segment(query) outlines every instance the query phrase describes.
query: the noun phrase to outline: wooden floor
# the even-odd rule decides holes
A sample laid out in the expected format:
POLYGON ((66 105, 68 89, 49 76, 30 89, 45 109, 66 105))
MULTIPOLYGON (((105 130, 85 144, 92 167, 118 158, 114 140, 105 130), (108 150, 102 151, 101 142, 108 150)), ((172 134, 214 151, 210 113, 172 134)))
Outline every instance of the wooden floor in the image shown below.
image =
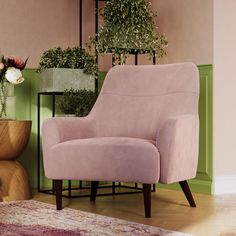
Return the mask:
MULTIPOLYGON (((144 218, 143 199, 141 194, 135 194, 100 197, 98 196, 95 203, 90 203, 89 198, 63 199, 63 206, 117 218, 136 222, 188 233, 198 236, 236 236, 236 195, 232 195, 212 196, 200 194, 194 194, 195 199, 197 206, 195 209, 188 206, 187 201, 181 191, 159 189, 154 193, 152 193, 152 218, 148 219, 144 218)), ((36 194, 33 199, 44 202, 55 204, 55 200, 52 195, 40 194, 36 194)))

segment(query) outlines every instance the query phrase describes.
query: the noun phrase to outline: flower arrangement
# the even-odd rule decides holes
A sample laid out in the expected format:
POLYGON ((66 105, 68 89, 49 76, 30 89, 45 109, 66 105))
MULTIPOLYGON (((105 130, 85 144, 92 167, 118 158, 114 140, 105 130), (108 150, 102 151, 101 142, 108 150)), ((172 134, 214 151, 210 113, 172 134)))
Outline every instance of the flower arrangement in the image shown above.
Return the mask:
POLYGON ((28 57, 25 62, 20 58, 14 56, 10 56, 6 59, 3 55, 0 59, 0 118, 7 115, 6 112, 7 89, 7 83, 10 83, 15 85, 21 83, 25 80, 24 79, 21 72, 25 67, 28 60, 28 57))

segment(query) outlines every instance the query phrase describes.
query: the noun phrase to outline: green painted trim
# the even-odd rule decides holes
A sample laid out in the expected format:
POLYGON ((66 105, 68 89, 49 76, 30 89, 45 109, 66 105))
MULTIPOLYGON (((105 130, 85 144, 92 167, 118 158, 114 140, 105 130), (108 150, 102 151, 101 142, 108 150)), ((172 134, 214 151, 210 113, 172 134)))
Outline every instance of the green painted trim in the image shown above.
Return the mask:
POLYGON ((29 176, 31 186, 34 188, 36 187, 37 179, 37 93, 39 90, 39 81, 40 79, 38 74, 35 69, 23 69, 23 75, 25 80, 22 84, 15 86, 16 106, 16 119, 27 119, 32 120, 32 124, 31 133, 28 145, 26 149, 23 153, 18 160, 26 169, 29 176))
POLYGON ((212 182, 213 172, 213 66, 211 65, 198 65, 200 77, 200 94, 199 105, 200 127, 200 136, 199 161, 197 177, 198 180, 204 180, 212 182))

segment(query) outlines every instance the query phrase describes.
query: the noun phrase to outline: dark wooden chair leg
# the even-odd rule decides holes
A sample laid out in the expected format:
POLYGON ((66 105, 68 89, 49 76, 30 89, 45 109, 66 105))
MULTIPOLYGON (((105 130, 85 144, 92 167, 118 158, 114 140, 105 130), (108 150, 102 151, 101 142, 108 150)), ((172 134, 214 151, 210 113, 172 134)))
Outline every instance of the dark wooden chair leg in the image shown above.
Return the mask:
POLYGON ((186 180, 184 181, 180 181, 179 183, 189 203, 191 207, 196 207, 196 205, 190 189, 188 184, 186 180))
POLYGON ((151 216, 151 184, 143 184, 143 194, 144 200, 145 216, 146 218, 150 218, 151 216))
POLYGON ((55 188, 56 196, 56 206, 57 210, 61 210, 62 208, 62 180, 53 180, 55 188))
POLYGON ((97 190, 99 182, 97 181, 92 181, 91 184, 91 190, 90 201, 95 201, 97 192, 97 190))

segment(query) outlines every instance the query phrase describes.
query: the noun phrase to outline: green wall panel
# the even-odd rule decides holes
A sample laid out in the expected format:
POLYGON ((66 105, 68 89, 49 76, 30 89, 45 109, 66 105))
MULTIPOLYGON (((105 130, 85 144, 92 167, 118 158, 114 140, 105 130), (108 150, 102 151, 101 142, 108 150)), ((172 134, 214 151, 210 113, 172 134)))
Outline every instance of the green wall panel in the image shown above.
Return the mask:
MULTIPOLYGON (((212 175, 212 85, 213 81, 212 74, 212 65, 200 65, 199 67, 200 83, 199 115, 200 117, 200 134, 199 157, 198 171, 195 179, 189 181, 191 187, 194 192, 198 192, 210 194, 211 193, 212 175)), ((20 85, 16 86, 15 93, 17 97, 16 108, 16 115, 17 119, 28 119, 32 120, 32 130, 30 140, 27 148, 19 159, 28 172, 33 189, 37 187, 37 94, 39 90, 39 84, 40 78, 35 69, 24 69, 25 82, 20 85)), ((41 101, 42 104, 41 109, 41 121, 51 116, 51 100, 47 97, 43 97, 41 101)), ((179 186, 175 184, 165 185, 158 184, 158 187, 163 188, 179 189, 179 186)), ((106 73, 101 71, 99 78, 99 91, 101 87, 106 73)), ((51 182, 42 176, 41 181, 45 187, 49 186, 51 182)), ((42 165, 41 168, 43 172, 42 165)))
POLYGON ((200 88, 201 94, 200 92, 199 107, 200 123, 200 127, 199 160, 198 171, 197 178, 203 180, 212 180, 212 137, 213 113, 212 108, 213 108, 212 83, 212 65, 206 65, 204 66, 199 66, 200 76, 200 88))
POLYGON ((23 120, 27 119, 28 120, 32 120, 32 125, 31 134, 28 146, 24 152, 18 160, 26 169, 28 173, 30 180, 31 186, 36 187, 37 175, 37 136, 37 94, 39 86, 39 76, 34 69, 24 69, 23 73, 25 80, 22 84, 15 86, 16 104, 16 119, 23 120))

